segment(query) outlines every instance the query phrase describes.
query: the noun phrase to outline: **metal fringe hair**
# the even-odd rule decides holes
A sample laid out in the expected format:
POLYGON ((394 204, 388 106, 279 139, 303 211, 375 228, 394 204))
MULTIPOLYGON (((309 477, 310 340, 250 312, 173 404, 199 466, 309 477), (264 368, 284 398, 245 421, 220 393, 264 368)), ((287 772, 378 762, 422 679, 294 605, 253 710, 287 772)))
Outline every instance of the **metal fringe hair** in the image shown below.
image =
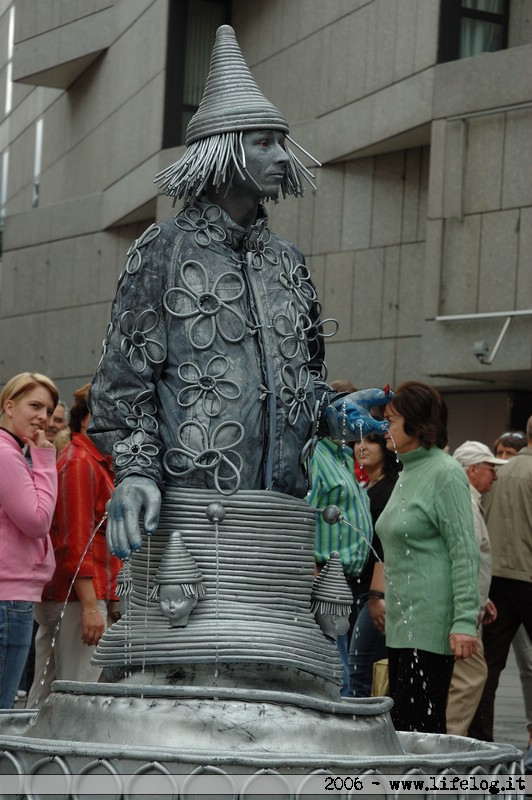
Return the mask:
POLYGON ((321 613, 327 615, 341 615, 345 614, 346 608, 350 608, 350 604, 346 603, 315 599, 311 600, 311 613, 314 614, 319 611, 321 613))
MULTIPOLYGON (((202 582, 186 583, 182 583, 176 580, 172 582, 168 582, 168 585, 179 585, 183 591, 186 598, 195 597, 200 599, 206 596, 206 590, 202 582)), ((165 584, 160 584, 156 582, 149 595, 148 600, 159 600, 160 594, 160 586, 165 584)))
MULTIPOLYGON (((183 156, 176 162, 156 175, 155 181, 166 195, 185 200, 185 205, 202 194, 210 183, 218 190, 222 184, 231 182, 235 173, 253 180, 246 169, 245 155, 243 146, 242 131, 232 131, 217 134, 201 139, 188 146, 183 156)), ((303 196, 302 177, 315 189, 314 176, 290 149, 285 147, 289 158, 285 175, 279 188, 284 198, 289 195, 303 196)), ((313 161, 318 167, 322 165, 287 135, 287 140, 313 161)))

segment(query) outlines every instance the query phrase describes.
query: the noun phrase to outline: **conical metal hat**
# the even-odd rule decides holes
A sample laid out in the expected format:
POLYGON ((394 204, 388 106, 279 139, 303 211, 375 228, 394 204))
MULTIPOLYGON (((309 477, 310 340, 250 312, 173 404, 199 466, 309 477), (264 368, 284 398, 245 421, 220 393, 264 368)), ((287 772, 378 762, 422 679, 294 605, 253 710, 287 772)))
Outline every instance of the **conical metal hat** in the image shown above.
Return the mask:
POLYGON ((228 25, 222 25, 217 31, 204 95, 197 111, 189 123, 186 134, 187 146, 200 139, 219 133, 250 130, 278 130, 287 134, 289 129, 287 121, 275 106, 265 98, 251 74, 237 42, 233 28, 228 25))
POLYGON ((198 566, 188 550, 182 539, 180 532, 174 530, 171 534, 165 550, 162 556, 160 564, 154 581, 159 584, 189 584, 198 583, 203 580, 203 576, 198 566))
POLYGON ((329 559, 323 569, 315 579, 312 588, 312 596, 314 601, 319 601, 323 603, 339 604, 350 606, 353 602, 353 596, 344 575, 341 559, 338 552, 333 551, 330 555, 329 559))

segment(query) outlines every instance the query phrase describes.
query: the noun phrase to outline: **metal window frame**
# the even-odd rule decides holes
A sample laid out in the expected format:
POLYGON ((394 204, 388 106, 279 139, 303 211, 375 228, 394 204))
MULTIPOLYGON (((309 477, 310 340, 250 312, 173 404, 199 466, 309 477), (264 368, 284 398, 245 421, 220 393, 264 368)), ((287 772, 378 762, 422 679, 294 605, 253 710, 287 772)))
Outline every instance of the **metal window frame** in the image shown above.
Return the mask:
POLYGON ((438 322, 451 322, 488 319, 505 318, 503 326, 491 353, 484 352, 483 348, 476 346, 484 343, 475 343, 474 350, 479 362, 484 365, 491 365, 493 362, 508 330, 512 319, 519 317, 532 317, 532 309, 523 309, 524 310, 488 312, 469 314, 446 315, 436 316, 435 319, 438 322))
MULTIPOLYGON (((166 65, 162 138, 162 148, 166 149, 184 144, 184 132, 183 117, 186 112, 196 113, 197 106, 192 106, 184 103, 185 54, 187 45, 186 36, 189 5, 195 0, 168 0, 168 14, 166 56, 166 65)), ((225 6, 225 22, 229 24, 231 13, 231 0, 207 0, 214 4, 225 6)))
POLYGON ((484 11, 462 6, 462 0, 440 0, 439 34, 437 63, 443 63, 460 59, 459 54, 461 19, 466 18, 490 22, 501 25, 503 37, 503 49, 508 48, 509 13, 510 0, 504 0, 503 12, 499 14, 484 11))

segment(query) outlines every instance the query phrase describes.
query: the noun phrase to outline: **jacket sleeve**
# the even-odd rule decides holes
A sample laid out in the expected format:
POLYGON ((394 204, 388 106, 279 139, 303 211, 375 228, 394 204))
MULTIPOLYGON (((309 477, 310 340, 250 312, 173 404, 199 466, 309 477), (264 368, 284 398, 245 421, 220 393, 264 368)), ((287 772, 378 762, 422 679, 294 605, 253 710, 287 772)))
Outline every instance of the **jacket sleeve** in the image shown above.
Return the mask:
POLYGON ((32 538, 44 538, 49 534, 57 497, 56 448, 31 448, 33 471, 29 469, 22 452, 8 447, 1 447, 0 452, 0 471, 2 475, 0 482, 0 504, 7 515, 22 533, 32 538))
POLYGON ((64 573, 72 577, 80 564, 77 577, 93 577, 92 553, 90 547, 81 560, 95 525, 95 516, 94 512, 98 483, 90 463, 84 458, 71 458, 59 471, 59 493, 57 505, 57 523, 59 534, 56 548, 62 555, 62 566, 64 573))
POLYGON ((325 338, 334 334, 338 326, 337 320, 333 319, 322 320, 321 313, 321 305, 317 298, 316 288, 306 266, 304 256, 295 246, 291 245, 299 260, 305 276, 301 282, 305 289, 303 294, 307 300, 307 307, 308 325, 306 333, 308 349, 308 367, 313 379, 315 392, 317 432, 319 436, 325 436, 329 433, 324 411, 333 400, 342 395, 332 389, 327 383, 327 367, 325 363, 325 338))
POLYGON ((307 503, 313 508, 320 508, 322 501, 322 495, 323 489, 319 465, 319 458, 317 452, 315 451, 310 463, 312 478, 311 487, 306 496, 307 503))
POLYGON ((101 452, 113 454, 116 485, 127 476, 135 474, 150 478, 162 487, 162 447, 157 417, 157 382, 164 369, 167 355, 167 333, 162 299, 174 241, 166 230, 163 234, 159 225, 153 225, 131 246, 112 309, 111 321, 103 348, 103 354, 92 383, 89 402, 93 416, 88 434, 101 452))
POLYGON ((479 548, 474 531, 472 507, 469 486, 465 475, 453 469, 445 477, 441 484, 439 491, 435 492, 435 501, 439 522, 440 533, 445 541, 451 562, 451 573, 454 613, 450 633, 476 634, 479 604, 478 582, 479 570, 479 548))

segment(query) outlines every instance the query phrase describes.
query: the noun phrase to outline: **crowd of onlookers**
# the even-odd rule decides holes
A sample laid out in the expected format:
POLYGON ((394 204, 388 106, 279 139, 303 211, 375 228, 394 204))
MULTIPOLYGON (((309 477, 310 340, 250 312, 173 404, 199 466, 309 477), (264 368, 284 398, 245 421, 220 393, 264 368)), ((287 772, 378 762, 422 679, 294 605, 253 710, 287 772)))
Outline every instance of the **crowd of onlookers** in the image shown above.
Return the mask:
MULTIPOLYGON (((532 742, 532 418, 526 422, 526 430, 504 432, 490 449, 484 442, 467 440, 449 454, 447 443, 447 410, 442 394, 427 384, 408 380, 397 388, 381 413, 389 426, 385 433, 319 439, 311 461, 312 482, 307 501, 314 507, 338 506, 342 514, 334 521, 317 514, 315 557, 317 575, 334 552, 338 553, 353 599, 349 622, 334 635, 344 670, 342 696, 368 697, 375 689, 376 664, 386 669, 386 690, 394 700, 391 716, 397 729, 470 735, 483 740, 493 740, 494 699, 501 672, 513 645, 521 677, 527 722, 532 742)), ((96 681, 101 671, 91 664, 92 653, 107 626, 119 616, 116 579, 121 562, 108 551, 105 536, 105 508, 114 488, 111 458, 100 453, 86 432, 91 418, 88 403, 89 383, 75 392, 69 411, 49 377, 34 373, 20 373, 7 382, 0 396, 0 542, 0 708, 11 708, 17 696, 28 694, 27 707, 38 707, 48 695, 53 679, 96 681)), ((356 392, 351 384, 339 380, 331 385, 338 392, 356 392)))
MULTIPOLYGON (((385 435, 372 434, 357 440, 320 443, 313 461, 314 487, 308 501, 320 507, 334 502, 342 511, 344 520, 327 529, 322 520, 318 523, 315 556, 318 571, 323 566, 329 552, 338 550, 353 597, 350 631, 335 642, 344 665, 343 696, 365 697, 382 688, 382 673, 387 671, 386 690, 395 701, 391 714, 397 729, 453 733, 492 741, 495 692, 511 646, 515 652, 521 679, 530 746, 532 739, 532 415, 526 423, 526 431, 509 431, 500 435, 491 448, 484 442, 467 440, 450 454, 447 442, 447 412, 443 398, 434 388, 417 382, 402 383, 383 412, 391 427, 385 435), (372 541, 365 562, 360 567, 360 539, 372 541), (471 627, 472 602, 476 607, 475 626, 471 627)), ((338 381, 337 389, 354 390, 353 386, 338 381)))
POLYGON ((2 557, 0 561, 0 708, 11 708, 17 697, 27 697, 27 707, 39 707, 49 693, 52 680, 98 680, 101 671, 90 663, 93 650, 110 621, 117 618, 116 576, 121 562, 108 551, 105 536, 105 507, 113 490, 113 473, 110 458, 100 453, 86 433, 91 416, 88 407, 89 383, 76 391, 69 412, 51 379, 41 374, 25 372, 15 376, 6 384, 0 396, 0 536, 2 557))

